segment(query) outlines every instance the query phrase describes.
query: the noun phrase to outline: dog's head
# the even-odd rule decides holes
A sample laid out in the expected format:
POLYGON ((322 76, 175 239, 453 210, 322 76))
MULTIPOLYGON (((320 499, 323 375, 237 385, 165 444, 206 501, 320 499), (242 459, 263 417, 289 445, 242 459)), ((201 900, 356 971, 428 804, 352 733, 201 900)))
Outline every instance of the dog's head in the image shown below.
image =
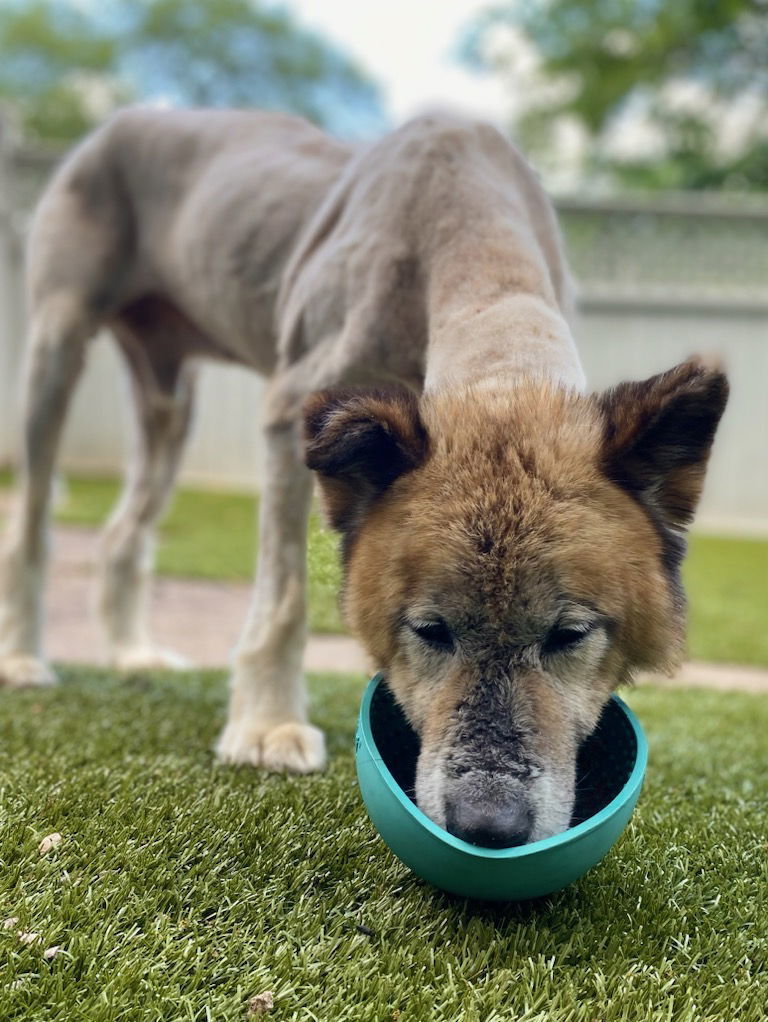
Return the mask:
POLYGON ((539 383, 498 390, 480 386, 418 398, 406 392, 332 391, 314 395, 306 405, 306 464, 318 472, 330 521, 343 535, 346 613, 421 740, 415 799, 425 813, 454 834, 483 845, 512 845, 553 835, 568 827, 574 803, 576 751, 593 729, 612 690, 636 670, 672 668, 684 647, 685 608, 679 573, 686 529, 696 506, 713 437, 727 398, 727 381, 720 371, 692 361, 642 383, 623 384, 599 396, 585 397, 539 383))

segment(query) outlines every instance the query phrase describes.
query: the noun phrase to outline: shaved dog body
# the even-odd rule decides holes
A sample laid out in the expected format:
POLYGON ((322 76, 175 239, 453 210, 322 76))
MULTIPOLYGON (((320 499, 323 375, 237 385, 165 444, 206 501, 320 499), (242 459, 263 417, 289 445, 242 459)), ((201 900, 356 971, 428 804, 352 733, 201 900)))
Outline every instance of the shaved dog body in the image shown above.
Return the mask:
POLYGON ((51 485, 65 417, 92 338, 103 328, 111 330, 125 363, 136 413, 135 450, 123 494, 104 535, 101 606, 112 664, 129 671, 179 664, 176 656, 154 643, 146 618, 154 528, 170 494, 193 417, 198 357, 240 364, 269 377, 262 416, 264 448, 257 575, 252 606, 233 659, 228 719, 215 748, 220 761, 300 773, 323 768, 324 736, 309 722, 302 667, 306 627, 306 539, 315 471, 331 523, 343 536, 346 614, 420 737, 416 798, 432 819, 471 841, 498 846, 548 836, 569 825, 577 747, 596 722, 612 689, 642 667, 670 667, 679 659, 685 638, 680 562, 727 389, 722 372, 691 361, 653 379, 590 397, 570 327, 573 292, 554 211, 531 167, 507 137, 489 125, 443 112, 417 117, 375 142, 355 147, 335 141, 302 119, 264 112, 133 108, 116 114, 64 159, 42 198, 30 230, 26 262, 30 318, 20 496, 0 552, 0 684, 15 688, 54 682, 43 648, 43 592, 51 485), (305 447, 297 441, 303 407, 305 447))

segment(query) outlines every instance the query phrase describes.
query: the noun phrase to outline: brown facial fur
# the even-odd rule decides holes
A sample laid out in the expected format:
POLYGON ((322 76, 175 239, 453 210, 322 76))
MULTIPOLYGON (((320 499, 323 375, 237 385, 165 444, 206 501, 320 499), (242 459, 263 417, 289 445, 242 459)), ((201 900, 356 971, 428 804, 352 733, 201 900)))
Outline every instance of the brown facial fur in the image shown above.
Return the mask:
MULTIPOLYGON (((575 760, 579 742, 593 730, 610 691, 640 668, 670 668, 678 661, 684 645, 684 610, 668 554, 669 530, 690 519, 726 391, 722 375, 689 363, 651 381, 595 400, 533 381, 498 390, 481 385, 401 403, 386 419, 387 444, 375 443, 376 463, 365 468, 365 439, 354 458, 357 482, 351 482, 335 459, 317 457, 318 450, 334 446, 315 404, 308 420, 309 448, 337 521, 355 522, 346 550, 346 613, 421 739, 416 796, 422 809, 443 826, 468 803, 499 813, 513 803, 524 803, 533 820, 529 838, 540 838, 567 828, 572 808, 575 760), (390 479, 371 496, 371 474, 390 479), (350 506, 339 512, 340 487, 350 506)), ((382 423, 381 397, 371 398, 370 418, 382 423)), ((352 416, 358 422, 366 398, 355 395, 352 416)), ((345 402, 332 405, 337 429, 345 402)), ((348 449, 353 431, 341 429, 348 449)))

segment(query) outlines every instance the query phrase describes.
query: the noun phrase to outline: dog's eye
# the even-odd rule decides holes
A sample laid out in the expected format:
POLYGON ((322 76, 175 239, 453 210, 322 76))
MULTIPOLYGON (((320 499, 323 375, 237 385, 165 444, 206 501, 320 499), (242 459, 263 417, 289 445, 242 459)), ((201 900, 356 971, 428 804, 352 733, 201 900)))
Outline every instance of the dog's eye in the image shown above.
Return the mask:
POLYGON ((445 652, 451 652, 454 647, 454 638, 447 624, 441 620, 425 622, 407 622, 410 628, 417 637, 433 648, 445 652))
POLYGON ((594 626, 587 624, 576 627, 565 627, 557 626, 549 632, 542 645, 542 652, 545 656, 567 651, 576 646, 589 635, 594 626))

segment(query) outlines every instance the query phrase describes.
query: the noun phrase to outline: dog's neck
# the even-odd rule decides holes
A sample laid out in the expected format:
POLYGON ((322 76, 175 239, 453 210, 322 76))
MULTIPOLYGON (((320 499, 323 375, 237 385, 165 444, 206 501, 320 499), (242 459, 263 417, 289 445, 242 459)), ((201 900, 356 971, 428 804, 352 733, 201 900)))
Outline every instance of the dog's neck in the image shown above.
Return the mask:
POLYGON ((429 331, 424 390, 429 391, 470 383, 491 383, 503 380, 504 385, 533 377, 554 382, 567 388, 584 391, 586 383, 570 328, 552 293, 551 285, 535 270, 527 276, 530 289, 510 287, 504 280, 474 279, 471 270, 463 272, 463 281, 456 275, 441 275, 443 279, 432 282, 430 288, 429 331))
POLYGON ((424 390, 430 391, 466 383, 490 382, 502 376, 506 382, 533 377, 552 381, 562 386, 580 391, 585 389, 585 378, 570 330, 563 316, 537 295, 518 294, 501 299, 486 308, 473 303, 430 329, 424 390))
POLYGON ((429 268, 425 285, 427 336, 425 390, 503 378, 505 384, 516 378, 540 377, 570 388, 584 390, 586 382, 566 314, 571 303, 570 283, 553 224, 549 235, 537 233, 523 216, 495 215, 480 203, 474 220, 449 235, 447 230, 427 238, 423 246, 424 263, 429 268))

